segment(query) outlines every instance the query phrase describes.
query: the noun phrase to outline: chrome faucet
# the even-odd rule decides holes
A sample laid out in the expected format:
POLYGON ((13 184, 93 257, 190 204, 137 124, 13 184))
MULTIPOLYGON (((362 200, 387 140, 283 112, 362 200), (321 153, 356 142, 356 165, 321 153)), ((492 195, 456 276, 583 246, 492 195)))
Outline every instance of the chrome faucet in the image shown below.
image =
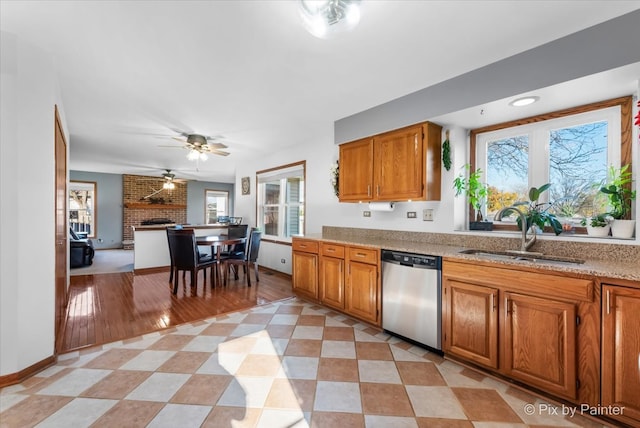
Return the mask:
POLYGON ((534 226, 532 229, 532 237, 527 241, 527 220, 525 214, 519 209, 515 206, 510 206, 504 208, 497 212, 493 219, 496 221, 500 221, 506 212, 512 211, 518 214, 520 221, 522 232, 522 238, 521 247, 520 251, 512 251, 510 252, 524 253, 528 253, 528 249, 536 242, 536 229, 534 226))

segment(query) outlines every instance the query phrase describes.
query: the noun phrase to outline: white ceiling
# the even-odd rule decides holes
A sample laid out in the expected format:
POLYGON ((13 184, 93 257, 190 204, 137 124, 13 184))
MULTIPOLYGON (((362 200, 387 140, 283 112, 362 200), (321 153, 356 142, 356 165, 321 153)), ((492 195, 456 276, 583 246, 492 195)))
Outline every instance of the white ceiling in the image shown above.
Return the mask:
MULTIPOLYGON (((158 175, 166 169, 174 170, 177 177, 210 181, 234 182, 236 165, 293 145, 333 140, 333 121, 359 112, 640 8, 640 1, 363 1, 362 21, 355 31, 327 40, 316 39, 302 28, 295 1, 0 1, 1 29, 14 34, 52 54, 58 70, 63 103, 68 125, 71 170, 158 175), (231 156, 211 158, 196 169, 173 138, 176 130, 223 137, 231 156)), ((595 84, 611 93, 627 94, 637 90, 640 63, 600 76, 591 76, 566 87, 558 86, 535 93, 543 98, 536 108, 549 112, 552 97, 560 105, 588 102, 595 84)), ((502 121, 523 113, 504 107, 508 99, 437 118, 446 123, 474 127, 502 121)))

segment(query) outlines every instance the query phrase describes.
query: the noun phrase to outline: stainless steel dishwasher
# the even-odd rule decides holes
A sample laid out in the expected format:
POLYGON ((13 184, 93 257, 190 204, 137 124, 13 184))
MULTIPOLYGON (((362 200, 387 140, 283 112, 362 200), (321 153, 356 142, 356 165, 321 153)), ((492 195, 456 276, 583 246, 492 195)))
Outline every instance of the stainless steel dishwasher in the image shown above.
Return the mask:
POLYGON ((405 338, 436 351, 441 352, 441 257, 407 253, 387 250, 382 250, 382 328, 389 333, 405 338))

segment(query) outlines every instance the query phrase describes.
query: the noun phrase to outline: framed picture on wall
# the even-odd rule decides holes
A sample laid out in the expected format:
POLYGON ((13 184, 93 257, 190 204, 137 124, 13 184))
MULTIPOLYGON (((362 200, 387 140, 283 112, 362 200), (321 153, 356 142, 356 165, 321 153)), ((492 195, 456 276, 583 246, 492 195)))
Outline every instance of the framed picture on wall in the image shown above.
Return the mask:
POLYGON ((242 195, 249 195, 250 193, 250 177, 242 177, 241 179, 242 195))

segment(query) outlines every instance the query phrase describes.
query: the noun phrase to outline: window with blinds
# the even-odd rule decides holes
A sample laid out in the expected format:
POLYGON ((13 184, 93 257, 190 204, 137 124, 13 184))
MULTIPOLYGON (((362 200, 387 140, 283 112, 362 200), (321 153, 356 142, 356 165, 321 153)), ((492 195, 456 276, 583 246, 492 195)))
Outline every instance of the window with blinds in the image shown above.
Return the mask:
POLYGON ((305 160, 297 163, 257 172, 258 192, 258 226, 263 232, 263 237, 286 238, 296 235, 304 235, 305 177, 305 160))

